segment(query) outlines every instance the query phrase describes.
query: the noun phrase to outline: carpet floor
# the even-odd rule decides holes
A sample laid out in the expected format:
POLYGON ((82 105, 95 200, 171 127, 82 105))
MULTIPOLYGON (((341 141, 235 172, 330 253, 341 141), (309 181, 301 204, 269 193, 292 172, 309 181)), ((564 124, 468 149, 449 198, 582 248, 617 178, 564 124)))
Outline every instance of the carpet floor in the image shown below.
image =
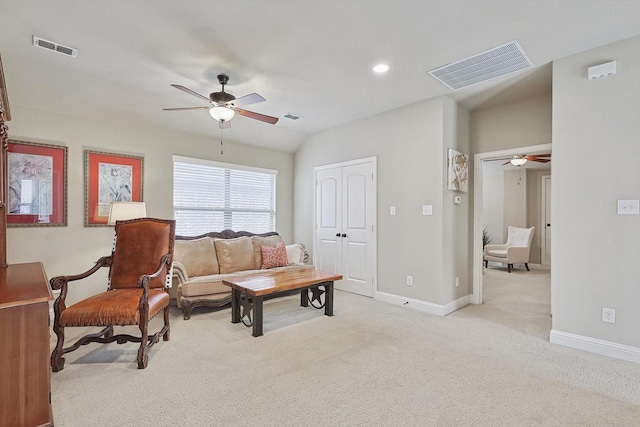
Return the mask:
POLYGON ((65 370, 52 374, 52 403, 56 426, 303 426, 640 426, 640 365, 550 344, 549 271, 512 272, 489 268, 484 275, 485 304, 466 307, 443 318, 336 290, 334 317, 325 317, 320 310, 300 307, 296 296, 267 301, 264 311, 264 337, 252 338, 250 329, 230 322, 230 309, 215 311, 198 308, 187 322, 174 306, 171 315, 171 341, 158 343, 151 351, 148 369, 136 369, 137 344, 91 344, 66 355, 65 370))

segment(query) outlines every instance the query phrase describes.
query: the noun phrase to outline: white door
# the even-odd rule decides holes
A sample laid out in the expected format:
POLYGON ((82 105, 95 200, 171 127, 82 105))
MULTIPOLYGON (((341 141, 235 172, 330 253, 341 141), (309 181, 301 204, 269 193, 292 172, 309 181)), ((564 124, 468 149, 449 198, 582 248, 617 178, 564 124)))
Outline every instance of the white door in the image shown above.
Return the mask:
POLYGON ((373 161, 360 162, 321 168, 316 170, 316 242, 314 250, 315 264, 318 269, 341 274, 344 278, 335 284, 336 288, 366 296, 373 296, 375 273, 374 186, 375 182, 373 161))
POLYGON ((338 274, 342 274, 342 242, 341 238, 342 228, 342 214, 341 210, 342 202, 342 168, 334 168, 317 171, 316 176, 316 235, 314 251, 314 265, 320 270, 338 274))
POLYGON ((551 208, 551 176, 547 175, 542 176, 542 220, 541 251, 541 265, 551 265, 551 208))

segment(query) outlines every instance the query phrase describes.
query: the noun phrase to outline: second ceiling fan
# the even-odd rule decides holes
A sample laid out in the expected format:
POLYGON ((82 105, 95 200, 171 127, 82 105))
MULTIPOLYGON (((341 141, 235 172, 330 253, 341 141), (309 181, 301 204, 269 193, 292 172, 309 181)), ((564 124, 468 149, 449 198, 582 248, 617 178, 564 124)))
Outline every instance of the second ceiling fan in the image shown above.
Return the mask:
POLYGON ((265 98, 256 93, 252 93, 248 95, 237 98, 232 94, 225 92, 224 87, 228 82, 229 78, 226 74, 221 74, 217 76, 219 82, 222 86, 221 92, 212 92, 208 98, 192 90, 180 85, 174 84, 170 85, 176 88, 210 103, 206 106, 174 108, 164 108, 165 111, 207 110, 209 110, 211 116, 218 121, 220 129, 230 128, 230 120, 237 114, 271 124, 275 124, 278 120, 278 118, 251 111, 238 108, 239 107, 265 101, 265 98))
POLYGON ((509 160, 502 165, 506 165, 510 163, 516 166, 521 166, 527 163, 527 161, 532 161, 542 163, 546 163, 550 161, 551 154, 542 154, 538 155, 514 155, 508 158, 509 160))

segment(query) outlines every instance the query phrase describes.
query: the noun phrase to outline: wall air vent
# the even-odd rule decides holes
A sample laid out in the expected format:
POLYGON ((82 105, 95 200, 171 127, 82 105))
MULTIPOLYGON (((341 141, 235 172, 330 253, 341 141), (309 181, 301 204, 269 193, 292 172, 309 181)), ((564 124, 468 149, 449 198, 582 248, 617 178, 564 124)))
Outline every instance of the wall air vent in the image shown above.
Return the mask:
POLYGON ((78 50, 75 48, 69 47, 47 40, 41 38, 33 35, 33 45, 41 48, 74 58, 77 58, 78 50))
POLYGON ((451 89, 456 90, 522 70, 533 67, 533 65, 516 40, 511 42, 456 62, 429 71, 429 74, 451 89))
POLYGON ((303 117, 292 113, 288 113, 284 115, 284 117, 293 120, 297 120, 303 117))

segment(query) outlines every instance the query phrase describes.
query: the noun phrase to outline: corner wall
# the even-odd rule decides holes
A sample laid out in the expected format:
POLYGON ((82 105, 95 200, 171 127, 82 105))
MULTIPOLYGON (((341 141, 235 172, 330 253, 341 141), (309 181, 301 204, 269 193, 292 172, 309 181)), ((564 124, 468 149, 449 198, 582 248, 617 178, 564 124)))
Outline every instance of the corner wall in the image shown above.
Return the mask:
POLYGON ((638 307, 640 299, 640 215, 616 215, 617 199, 640 199, 640 81, 640 36, 632 38, 558 60, 553 65, 553 146, 552 216, 554 224, 552 246, 552 296, 553 328, 550 341, 640 362, 640 311, 638 307), (617 60, 618 75, 594 80, 587 80, 587 67, 617 60), (616 324, 603 323, 601 319, 603 306, 616 310, 616 324))
POLYGON ((377 217, 378 291, 398 298, 443 306, 450 303, 460 295, 468 295, 470 287, 469 234, 463 227, 469 224, 468 201, 452 218, 453 200, 445 200, 446 184, 446 152, 448 147, 469 152, 457 139, 465 139, 468 133, 466 124, 461 126, 458 122, 469 116, 447 97, 439 97, 390 111, 312 135, 295 154, 294 189, 294 236, 297 241, 308 242, 308 249, 312 250, 314 223, 314 196, 313 167, 377 155, 377 217), (456 289, 451 278, 453 270, 460 271, 460 286, 456 289), (433 205, 433 216, 422 216, 422 205, 433 205), (407 275, 413 275, 413 287, 405 284, 407 275), (396 216, 389 216, 389 206, 396 206, 396 216), (452 227, 462 233, 453 240, 452 227), (459 118, 452 117, 460 111, 459 118))

